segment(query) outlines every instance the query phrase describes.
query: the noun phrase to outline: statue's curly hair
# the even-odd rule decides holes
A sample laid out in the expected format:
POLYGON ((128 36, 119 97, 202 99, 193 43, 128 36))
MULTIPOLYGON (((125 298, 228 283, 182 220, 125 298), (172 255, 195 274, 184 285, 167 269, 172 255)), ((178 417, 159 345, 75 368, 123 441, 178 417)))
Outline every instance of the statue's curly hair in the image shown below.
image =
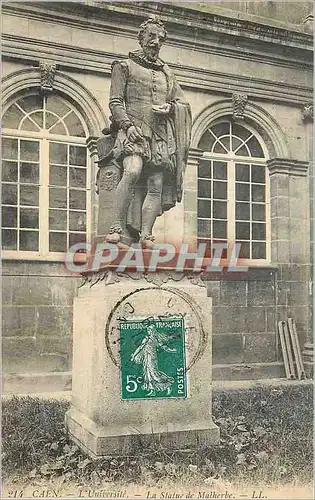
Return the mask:
POLYGON ((161 27, 164 31, 165 37, 164 35, 164 40, 166 40, 167 36, 167 31, 162 21, 156 15, 152 15, 140 25, 138 33, 138 39, 141 46, 142 44, 143 36, 145 31, 147 27, 151 25, 155 25, 161 27))

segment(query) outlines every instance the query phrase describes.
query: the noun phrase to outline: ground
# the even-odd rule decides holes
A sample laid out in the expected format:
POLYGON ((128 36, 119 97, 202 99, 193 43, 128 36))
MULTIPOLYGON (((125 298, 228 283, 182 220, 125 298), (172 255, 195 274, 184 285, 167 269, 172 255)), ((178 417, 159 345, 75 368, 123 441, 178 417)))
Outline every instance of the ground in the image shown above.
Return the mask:
POLYGON ((2 417, 4 496, 18 497, 21 492, 24 498, 64 496, 99 497, 130 497, 138 491, 143 498, 197 498, 213 498, 213 492, 221 496, 216 498, 234 498, 243 493, 249 498, 307 498, 312 498, 311 486, 313 474, 313 385, 295 386, 283 387, 259 387, 254 389, 216 392, 213 398, 213 414, 215 423, 220 427, 221 436, 219 445, 208 448, 168 452, 153 442, 150 449, 141 450, 141 436, 139 436, 139 450, 132 456, 116 458, 110 457, 93 462, 84 455, 68 439, 64 424, 64 415, 70 405, 67 401, 45 400, 29 397, 14 397, 4 401, 2 417))

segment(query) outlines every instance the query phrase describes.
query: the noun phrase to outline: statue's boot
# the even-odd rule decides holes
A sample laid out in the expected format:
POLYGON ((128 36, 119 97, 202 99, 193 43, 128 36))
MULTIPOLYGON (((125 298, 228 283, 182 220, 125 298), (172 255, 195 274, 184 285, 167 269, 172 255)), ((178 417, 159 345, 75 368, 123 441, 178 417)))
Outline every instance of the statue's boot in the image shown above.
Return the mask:
POLYGON ((118 244, 120 242, 121 238, 122 229, 121 226, 115 225, 114 225, 110 227, 109 232, 106 236, 105 238, 106 242, 114 244, 118 244))
POLYGON ((143 249, 147 249, 148 250, 153 248, 154 247, 154 243, 155 239, 154 236, 150 235, 144 235, 146 236, 141 236, 140 241, 140 243, 143 249))
POLYGON ((106 235, 105 239, 107 243, 109 243, 116 244, 120 242, 120 234, 118 233, 111 233, 107 235, 106 235))

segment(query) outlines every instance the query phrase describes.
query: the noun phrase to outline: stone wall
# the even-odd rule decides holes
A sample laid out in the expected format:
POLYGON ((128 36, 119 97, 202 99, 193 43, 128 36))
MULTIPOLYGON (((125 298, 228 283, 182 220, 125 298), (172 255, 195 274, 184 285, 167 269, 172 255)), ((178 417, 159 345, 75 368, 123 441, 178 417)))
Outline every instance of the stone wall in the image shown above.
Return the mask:
POLYGON ((257 271, 250 270, 247 277, 225 280, 211 281, 207 283, 209 296, 213 298, 213 339, 214 377, 218 379, 243 378, 265 378, 284 375, 281 349, 277 332, 278 321, 291 317, 295 319, 301 347, 307 340, 309 331, 308 310, 307 306, 308 300, 305 281, 301 281, 301 273, 310 271, 307 265, 302 268, 295 266, 279 266, 275 268, 268 268, 257 271), (290 273, 284 281, 285 272, 290 270, 290 273))
POLYGON ((54 372, 67 371, 71 368, 72 350, 72 312, 73 298, 80 280, 67 273, 63 265, 58 263, 25 262, 17 261, 6 261, 3 265, 2 290, 3 318, 2 334, 3 338, 3 371, 8 374, 17 373, 54 372))

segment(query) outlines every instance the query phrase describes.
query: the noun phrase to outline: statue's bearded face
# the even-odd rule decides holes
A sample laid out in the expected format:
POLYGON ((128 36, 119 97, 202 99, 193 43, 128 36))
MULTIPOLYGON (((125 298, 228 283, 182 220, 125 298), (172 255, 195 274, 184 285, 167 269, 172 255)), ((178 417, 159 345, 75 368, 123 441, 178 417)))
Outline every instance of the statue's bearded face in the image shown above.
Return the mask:
POLYGON ((165 39, 165 32, 162 27, 154 24, 147 26, 142 36, 141 43, 140 41, 143 51, 143 52, 148 59, 153 61, 157 60, 161 46, 165 39))

